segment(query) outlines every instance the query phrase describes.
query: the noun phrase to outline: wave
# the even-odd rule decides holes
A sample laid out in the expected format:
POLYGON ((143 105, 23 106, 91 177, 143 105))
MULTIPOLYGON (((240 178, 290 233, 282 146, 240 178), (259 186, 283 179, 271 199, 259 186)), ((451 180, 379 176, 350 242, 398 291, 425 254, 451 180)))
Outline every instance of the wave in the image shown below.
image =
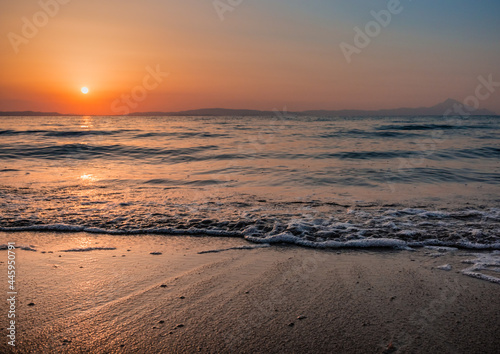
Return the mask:
POLYGON ((60 223, 16 226, 11 222, 3 221, 0 231, 7 232, 32 231, 79 232, 119 235, 137 235, 142 234, 239 237, 258 244, 269 244, 284 243, 316 248, 389 248, 404 249, 427 246, 440 246, 470 249, 479 249, 500 250, 500 209, 447 211, 431 210, 412 208, 398 209, 348 210, 346 214, 325 218, 315 218, 306 213, 301 216, 287 217, 280 215, 272 216, 268 214, 264 217, 257 215, 233 220, 203 219, 186 219, 179 216, 168 221, 160 214, 157 220, 151 215, 147 224, 135 228, 129 224, 126 218, 119 218, 110 224, 109 220, 103 220, 101 225, 75 225, 60 223))
POLYGON ((223 181, 210 179, 198 180, 190 180, 188 181, 184 180, 162 179, 151 179, 153 180, 148 180, 144 182, 144 184, 161 185, 173 185, 177 186, 181 185, 190 186, 202 186, 219 185, 227 183, 229 181, 223 181))
POLYGON ((4 159, 35 158, 56 160, 60 159, 73 158, 79 160, 92 159, 102 157, 121 159, 122 158, 134 158, 141 159, 154 157, 173 157, 178 160, 183 161, 189 160, 196 153, 217 149, 218 147, 214 145, 208 145, 188 148, 166 149, 158 149, 146 147, 137 147, 119 144, 109 145, 96 145, 75 143, 63 144, 46 146, 20 145, 14 147, 4 144, 0 145, 0 159, 4 159))
POLYGON ((412 131, 437 130, 459 130, 482 129, 497 129, 496 127, 488 125, 473 125, 475 124, 470 125, 456 124, 457 125, 449 124, 406 124, 398 125, 391 124, 387 125, 383 125, 375 128, 377 130, 389 130, 412 131))
POLYGON ((44 130, 15 130, 10 129, 6 130, 0 130, 0 136, 10 136, 27 135, 25 136, 35 135, 49 137, 57 137, 62 138, 66 137, 71 138, 75 137, 92 136, 113 136, 111 135, 119 136, 125 133, 136 132, 141 131, 134 129, 108 130, 80 130, 76 131, 68 130, 64 131, 44 130))
POLYGON ((210 133, 204 132, 152 132, 148 133, 144 133, 133 136, 136 138, 144 138, 165 137, 169 137, 177 139, 181 139, 204 138, 216 138, 229 137, 229 135, 227 134, 210 133))
POLYGON ((382 173, 375 171, 371 174, 374 181, 381 183, 421 183, 436 184, 448 182, 459 183, 471 183, 475 182, 495 185, 496 184, 500 183, 500 173, 494 172, 485 172, 473 169, 465 169, 467 168, 455 169, 431 168, 415 167, 417 168, 402 168, 395 170, 389 170, 382 173))
POLYGON ((371 159, 384 159, 407 158, 418 158, 422 157, 433 160, 459 159, 489 158, 500 159, 500 148, 494 147, 484 146, 472 149, 454 149, 436 150, 430 149, 418 151, 413 150, 375 151, 349 151, 334 153, 322 154, 317 157, 318 158, 358 159, 360 160, 371 159))
POLYGON ((350 138, 350 137, 366 139, 389 138, 406 139, 411 138, 424 137, 425 135, 417 133, 413 133, 394 131, 382 131, 376 132, 371 131, 356 129, 351 130, 330 133, 326 133, 318 135, 318 137, 330 139, 331 138, 350 138))
POLYGON ((474 159, 478 158, 489 159, 500 159, 500 148, 492 146, 483 146, 474 148, 456 149, 433 149, 431 145, 428 149, 406 150, 354 151, 343 151, 328 153, 321 153, 307 152, 295 153, 264 151, 257 152, 251 149, 236 153, 215 153, 222 148, 216 145, 205 145, 182 148, 157 148, 142 146, 134 146, 121 144, 101 145, 78 143, 65 143, 67 144, 43 145, 37 145, 21 144, 14 146, 7 144, 0 144, 0 159, 38 158, 43 159, 64 159, 68 158, 81 159, 110 158, 116 159, 127 158, 143 159, 160 158, 165 158, 169 161, 176 162, 189 162, 213 160, 219 161, 226 160, 257 159, 286 159, 290 160, 307 159, 371 160, 378 159, 423 158, 433 160, 474 159))

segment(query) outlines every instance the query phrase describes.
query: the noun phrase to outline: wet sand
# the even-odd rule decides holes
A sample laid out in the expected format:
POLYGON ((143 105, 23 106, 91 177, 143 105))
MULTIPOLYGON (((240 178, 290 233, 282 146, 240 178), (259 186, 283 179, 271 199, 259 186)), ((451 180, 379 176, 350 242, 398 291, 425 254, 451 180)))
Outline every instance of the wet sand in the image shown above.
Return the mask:
MULTIPOLYGON (((243 240, 208 237, 116 236, 87 234, 25 233, 0 233, 0 245, 14 240, 17 246, 29 246, 36 251, 16 249, 16 348, 8 347, 6 334, 7 316, 6 302, 2 301, 2 336, 0 352, 31 353, 82 353, 275 353, 496 353, 500 345, 500 285, 464 275, 459 271, 469 266, 462 260, 474 258, 469 251, 447 252, 437 258, 434 250, 420 249, 413 252, 388 250, 318 250, 284 246, 204 252, 253 245, 243 240), (451 271, 437 269, 444 264, 451 264, 451 271), (98 249, 76 252, 64 250, 90 248, 98 249)), ((0 253, 0 273, 4 275, 1 287, 4 297, 7 290, 6 268, 7 250, 0 253)))

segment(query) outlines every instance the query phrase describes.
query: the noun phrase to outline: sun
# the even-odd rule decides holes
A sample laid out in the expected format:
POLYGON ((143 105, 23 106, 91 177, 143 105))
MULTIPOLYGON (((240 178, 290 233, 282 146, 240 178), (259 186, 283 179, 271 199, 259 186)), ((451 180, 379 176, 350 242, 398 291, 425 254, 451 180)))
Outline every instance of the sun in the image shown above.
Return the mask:
POLYGON ((90 90, 86 87, 82 87, 81 90, 81 91, 83 94, 87 94, 89 91, 90 90))

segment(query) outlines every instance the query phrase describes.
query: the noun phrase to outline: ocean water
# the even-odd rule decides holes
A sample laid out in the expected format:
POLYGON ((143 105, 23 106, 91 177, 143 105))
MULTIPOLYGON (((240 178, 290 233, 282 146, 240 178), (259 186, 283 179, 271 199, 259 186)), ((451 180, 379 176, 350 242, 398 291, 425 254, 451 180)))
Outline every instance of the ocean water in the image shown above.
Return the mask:
POLYGON ((0 117, 0 231, 43 230, 100 232, 114 234, 139 234, 148 233, 243 237, 254 243, 283 242, 312 247, 390 247, 403 248, 427 245, 436 245, 483 249, 500 249, 500 117, 397 117, 341 118, 297 117, 284 112, 268 117, 110 117, 88 116, 60 117, 0 117))

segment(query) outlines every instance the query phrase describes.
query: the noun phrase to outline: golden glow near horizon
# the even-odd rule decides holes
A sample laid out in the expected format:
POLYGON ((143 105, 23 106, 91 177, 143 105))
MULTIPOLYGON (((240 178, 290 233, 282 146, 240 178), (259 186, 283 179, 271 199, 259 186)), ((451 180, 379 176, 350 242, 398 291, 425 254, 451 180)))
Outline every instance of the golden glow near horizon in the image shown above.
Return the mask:
POLYGON ((87 94, 89 91, 90 90, 86 87, 82 87, 81 90, 81 91, 83 94, 87 94))

